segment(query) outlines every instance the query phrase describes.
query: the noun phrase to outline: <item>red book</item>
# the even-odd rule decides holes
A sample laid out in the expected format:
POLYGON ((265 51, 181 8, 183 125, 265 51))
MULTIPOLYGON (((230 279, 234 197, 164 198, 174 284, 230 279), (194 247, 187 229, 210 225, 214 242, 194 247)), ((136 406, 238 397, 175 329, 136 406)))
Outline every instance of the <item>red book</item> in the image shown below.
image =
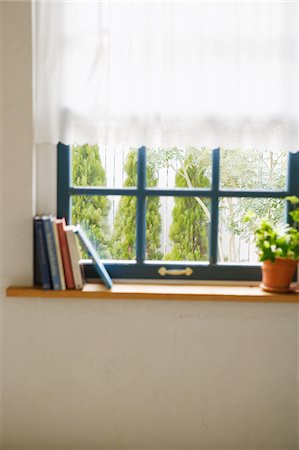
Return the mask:
POLYGON ((60 219, 56 219, 57 226, 60 246, 63 264, 63 266, 65 277, 66 287, 69 289, 74 289, 75 287, 73 275, 71 265, 70 256, 67 242, 66 238, 65 229, 66 223, 64 218, 60 219))

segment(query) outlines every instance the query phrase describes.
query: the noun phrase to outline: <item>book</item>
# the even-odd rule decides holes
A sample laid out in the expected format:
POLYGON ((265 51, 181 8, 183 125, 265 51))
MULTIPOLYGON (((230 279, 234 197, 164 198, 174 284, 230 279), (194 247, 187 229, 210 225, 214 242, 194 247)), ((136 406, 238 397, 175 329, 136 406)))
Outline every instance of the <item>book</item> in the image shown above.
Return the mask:
POLYGON ((75 287, 70 257, 68 245, 65 231, 66 223, 65 219, 63 218, 61 219, 57 219, 56 221, 61 253, 66 285, 67 289, 74 289, 75 287))
POLYGON ((56 248, 53 228, 52 221, 52 216, 42 216, 42 221, 45 233, 45 237, 50 269, 52 284, 54 290, 61 290, 61 285, 59 273, 58 262, 56 248))
POLYGON ((51 289, 51 279, 47 248, 46 245, 46 241, 43 224, 41 217, 36 216, 34 219, 34 283, 37 285, 41 285, 43 289, 51 289))
POLYGON ((66 286, 64 272, 61 252, 59 239, 57 227, 57 222, 56 224, 57 219, 54 217, 51 218, 52 223, 54 239, 56 252, 57 258, 59 276, 60 280, 61 290, 65 290, 66 286))
POLYGON ((38 256, 38 252, 37 245, 38 247, 37 238, 37 233, 35 221, 37 219, 36 216, 33 220, 33 236, 34 250, 33 257, 34 281, 34 286, 38 286, 42 285, 41 277, 41 273, 39 265, 38 256))
POLYGON ((74 281, 75 289, 82 289, 83 287, 83 279, 81 271, 79 264, 80 260, 80 254, 78 245, 75 234, 74 233, 74 226, 70 225, 65 227, 65 231, 70 257, 70 259, 72 270, 74 281))
POLYGON ((74 230, 75 230, 75 232, 79 237, 80 241, 82 244, 84 248, 93 261, 96 270, 98 274, 108 289, 111 289, 113 284, 111 278, 102 262, 101 262, 99 257, 94 247, 83 230, 80 226, 81 225, 77 225, 74 230))

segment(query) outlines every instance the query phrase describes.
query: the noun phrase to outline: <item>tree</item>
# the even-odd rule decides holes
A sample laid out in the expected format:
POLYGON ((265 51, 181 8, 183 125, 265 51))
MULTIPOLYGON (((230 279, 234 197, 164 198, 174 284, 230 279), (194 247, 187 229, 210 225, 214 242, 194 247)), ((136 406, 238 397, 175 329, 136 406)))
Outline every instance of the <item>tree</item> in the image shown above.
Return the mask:
MULTIPOLYGON (((208 259, 208 224, 210 220, 210 214, 208 208, 208 200, 197 197, 175 197, 172 213, 172 222, 170 227, 169 236, 172 243, 172 248, 170 252, 164 256, 164 259, 179 261, 183 260, 200 261, 208 259)), ((207 153, 206 149, 194 149, 192 148, 187 151, 180 168, 175 175, 176 187, 184 188, 199 187, 203 188, 209 186, 210 182, 207 173, 208 168, 207 159, 207 153)))
MULTIPOLYGON (((146 211, 146 259, 151 260, 162 260, 162 254, 160 250, 161 244, 160 240, 161 230, 161 215, 159 211, 160 205, 160 200, 158 196, 151 196, 147 198, 146 211)), ((147 154, 147 172, 146 170, 147 186, 149 187, 153 187, 157 186, 158 181, 158 177, 157 170, 155 162, 155 156, 150 149, 147 154)))
MULTIPOLYGON (((123 259, 128 260, 135 259, 136 255, 136 223, 137 201, 136 196, 122 196, 119 202, 118 209, 114 221, 114 229, 110 247, 111 253, 115 259, 123 259)), ((146 259, 161 259, 161 254, 159 250, 160 246, 161 218, 159 211, 159 197, 151 197, 147 199, 146 222, 146 259)), ((137 184, 137 154, 136 150, 131 150, 128 154, 124 168, 126 175, 126 179, 124 183, 124 187, 135 187, 137 184)), ((157 177, 155 167, 149 160, 147 166, 146 177, 147 175, 147 186, 152 187, 157 185, 157 177)))
MULTIPOLYGON (((286 177, 287 156, 285 152, 269 152, 255 150, 249 151, 235 149, 233 150, 221 150, 221 184, 224 189, 260 190, 285 189, 286 177)), ((274 223, 278 223, 284 220, 284 203, 281 199, 271 198, 244 198, 224 197, 220 202, 219 231, 220 243, 227 242, 227 249, 222 251, 227 255, 223 258, 226 261, 243 262, 249 259, 250 247, 255 247, 252 245, 254 238, 243 220, 246 214, 249 210, 253 212, 259 217, 264 217, 274 223), (241 242, 247 243, 247 256, 244 245, 240 253, 241 242)))
MULTIPOLYGON (((81 225, 86 231, 99 254, 103 258, 110 258, 109 247, 109 236, 108 215, 110 207, 110 203, 107 197, 103 196, 72 196, 72 221, 81 225)), ((101 162, 98 145, 86 145, 80 146, 72 146, 72 170, 73 184, 76 186, 106 186, 106 174, 101 162)))

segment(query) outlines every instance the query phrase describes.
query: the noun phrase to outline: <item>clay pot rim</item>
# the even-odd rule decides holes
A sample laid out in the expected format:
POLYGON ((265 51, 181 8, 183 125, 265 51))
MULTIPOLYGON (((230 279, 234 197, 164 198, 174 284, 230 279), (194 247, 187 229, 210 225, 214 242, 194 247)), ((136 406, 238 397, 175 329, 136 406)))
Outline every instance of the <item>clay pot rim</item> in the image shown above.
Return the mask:
POLYGON ((293 262, 297 264, 299 264, 299 257, 298 259, 283 257, 278 256, 277 258, 276 256, 274 261, 273 261, 269 259, 262 261, 262 263, 275 263, 275 261, 288 261, 293 262))

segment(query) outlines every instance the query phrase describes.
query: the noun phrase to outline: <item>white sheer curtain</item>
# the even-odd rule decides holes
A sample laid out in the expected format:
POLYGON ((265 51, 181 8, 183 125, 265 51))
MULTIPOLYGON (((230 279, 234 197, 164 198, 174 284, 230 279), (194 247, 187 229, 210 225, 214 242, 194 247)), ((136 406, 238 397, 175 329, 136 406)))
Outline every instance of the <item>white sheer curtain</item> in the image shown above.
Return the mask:
POLYGON ((298 147, 298 2, 116 2, 34 2, 34 14, 35 132, 36 142, 93 143, 135 146, 200 146, 233 148, 286 149, 294 152, 298 147))

